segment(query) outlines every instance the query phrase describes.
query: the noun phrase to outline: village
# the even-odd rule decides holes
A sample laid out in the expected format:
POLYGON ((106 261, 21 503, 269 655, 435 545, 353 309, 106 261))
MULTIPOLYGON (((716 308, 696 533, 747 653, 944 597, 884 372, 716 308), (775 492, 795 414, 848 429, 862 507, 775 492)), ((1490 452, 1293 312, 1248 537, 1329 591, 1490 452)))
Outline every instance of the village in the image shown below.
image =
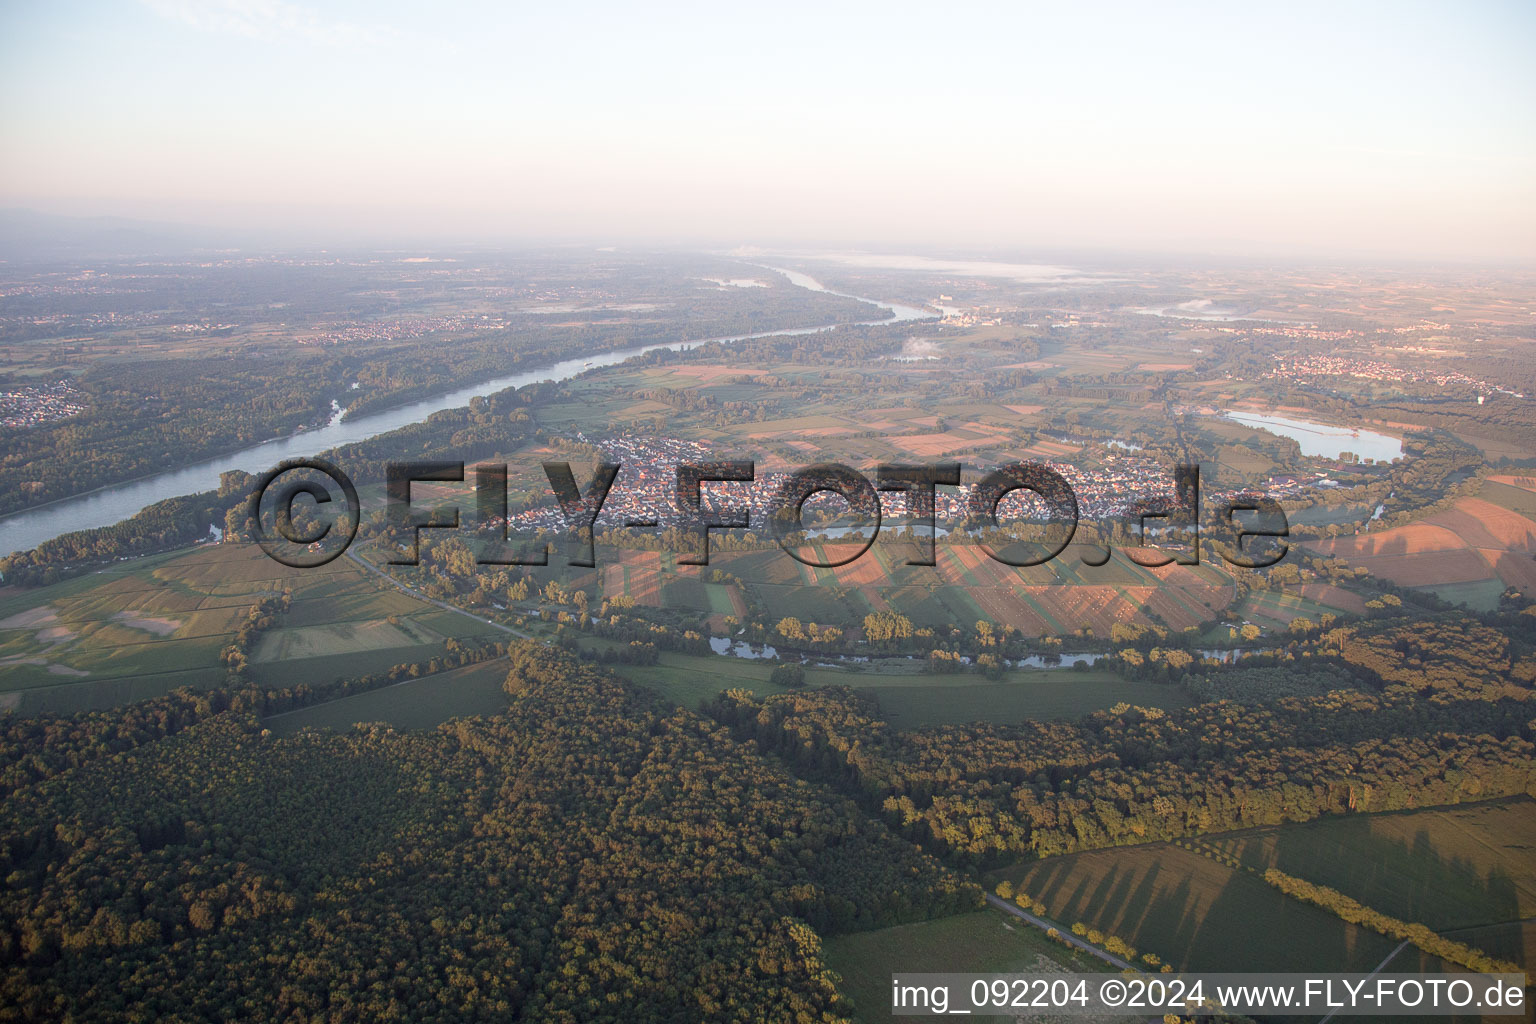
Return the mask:
POLYGON ((1276 367, 1264 375, 1265 378, 1294 382, 1307 381, 1325 377, 1342 377, 1384 383, 1407 383, 1428 384, 1441 388, 1466 388, 1477 392, 1480 405, 1486 395, 1501 393, 1524 399, 1524 395, 1492 382, 1455 370, 1435 372, 1420 371, 1377 360, 1343 356, 1282 354, 1274 355, 1276 367))
POLYGON ((86 407, 84 394, 68 381, 62 379, 45 384, 26 386, 0 392, 0 425, 9 428, 25 428, 74 416, 84 412, 86 407))
MULTIPOLYGON (((598 529, 663 529, 684 523, 677 501, 677 470, 680 465, 705 463, 724 457, 699 442, 634 435, 595 438, 577 432, 571 440, 601 451, 604 460, 621 467, 595 521, 598 529)), ((1173 476, 1155 460, 1106 445, 1091 468, 1056 462, 1043 463, 1067 481, 1076 497, 1079 521, 1105 523, 1137 516, 1141 507, 1172 506, 1175 496, 1173 476)), ((763 530, 777 510, 780 492, 791 473, 780 469, 758 469, 751 481, 704 482, 700 490, 700 508, 707 514, 728 516, 747 509, 749 530, 763 530)), ((559 533, 571 526, 551 494, 545 501, 511 512, 508 519, 480 523, 481 528, 506 528, 509 535, 531 535, 541 531, 559 533)), ((802 521, 811 537, 827 539, 867 530, 868 526, 827 526, 847 510, 843 499, 818 495, 806 503, 802 521)), ((961 527, 976 483, 966 482, 935 489, 934 534, 941 537, 961 527)), ((1276 500, 1295 497, 1310 489, 1331 486, 1328 469, 1272 475, 1263 494, 1276 500)), ((912 526, 907 497, 903 492, 878 492, 883 528, 901 530, 912 526)), ((1030 517, 1023 500, 1005 498, 999 509, 999 520, 1030 517)), ((1212 490, 1201 494, 1206 508, 1217 508, 1237 492, 1212 490)), ((994 466, 968 466, 965 475, 975 481, 994 466)))

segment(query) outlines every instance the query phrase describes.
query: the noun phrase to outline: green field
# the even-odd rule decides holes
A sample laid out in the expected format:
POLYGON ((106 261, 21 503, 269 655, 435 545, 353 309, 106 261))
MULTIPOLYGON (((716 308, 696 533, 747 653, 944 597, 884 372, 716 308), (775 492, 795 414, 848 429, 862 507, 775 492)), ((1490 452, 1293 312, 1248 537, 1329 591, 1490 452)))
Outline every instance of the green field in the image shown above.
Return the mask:
POLYGON ((1220 447, 1216 453, 1216 460, 1221 470, 1228 470, 1244 478, 1256 477, 1260 474, 1272 471, 1276 465, 1275 461, 1268 456, 1244 444, 1228 444, 1220 447))
MULTIPOLYGON (((806 686, 848 686, 876 696, 882 717, 900 730, 981 721, 1009 723, 1035 719, 1070 719, 1123 702, 1166 709, 1190 706, 1192 699, 1178 687, 1128 681, 1109 671, 1059 669, 1011 671, 994 683, 974 674, 936 675, 925 672, 922 663, 901 659, 888 659, 863 666, 863 670, 807 667, 806 686)), ((744 688, 763 696, 787 691, 768 680, 777 662, 710 655, 696 656, 664 652, 656 666, 613 665, 614 672, 691 710, 729 688, 744 688)))
POLYGON ((1501 507, 1536 520, 1536 492, 1520 487, 1489 481, 1485 481, 1477 496, 1501 507))
MULTIPOLYGON (((861 685, 878 699, 882 717, 898 729, 913 729, 928 726, 986 721, 1005 724, 1044 719, 1069 719, 1124 703, 1167 709, 1191 706, 1191 697, 1177 687, 1130 681, 1106 671, 1024 670, 1008 673, 998 682, 977 682, 977 675, 949 677, 950 681, 902 685, 861 685)), ((927 680, 942 680, 947 677, 929 676, 927 680)))
POLYGON ((506 659, 494 660, 409 680, 383 688, 269 717, 262 724, 278 736, 290 735, 305 727, 344 729, 360 723, 382 722, 399 729, 429 728, 455 717, 495 714, 507 709, 507 697, 501 686, 508 672, 506 659))
POLYGON ((1296 593, 1284 591, 1256 591, 1249 594, 1237 607, 1236 611, 1244 618, 1275 628, 1287 628, 1293 619, 1300 617, 1317 622, 1323 614, 1339 614, 1339 610, 1304 597, 1296 593))
POLYGON ((1374 506, 1349 503, 1330 505, 1319 502, 1299 509, 1288 509, 1286 514, 1289 521, 1296 524, 1314 525, 1347 524, 1356 525, 1368 520, 1374 510, 1374 506))
POLYGON ((1417 590, 1425 590, 1448 602, 1460 604, 1477 611, 1494 611, 1499 607, 1499 598, 1507 587, 1500 579, 1488 579, 1461 583, 1415 588, 1417 590))
POLYGON ((656 666, 614 665, 612 671, 636 684, 651 689, 680 706, 693 710, 726 689, 745 688, 761 696, 785 692, 785 688, 768 683, 768 677, 777 662, 759 661, 714 655, 698 656, 664 652, 656 666))
MULTIPOLYGON (((259 662, 299 660, 341 654, 352 654, 381 649, 440 643, 444 637, 418 623, 403 619, 396 625, 384 619, 362 619, 323 625, 273 629, 262 637, 255 650, 253 660, 259 662)), ((400 595, 402 601, 411 601, 404 595, 400 595)))
MULTIPOLYGON (((1177 968, 1207 971, 1370 971, 1392 952, 1399 942, 1347 923, 1327 911, 1283 895, 1251 871, 1233 869, 1197 853, 1160 843, 1083 853, 1024 863, 991 874, 986 885, 1005 878, 1046 904, 1049 916, 1067 925, 1080 921, 1130 942, 1139 952, 1152 951, 1177 968)), ((1441 965, 1408 946, 1391 963, 1396 971, 1439 970, 1441 965)))
POLYGON ((256 600, 289 590, 292 608, 257 643, 248 673, 262 685, 320 684, 440 654, 444 638, 482 636, 495 632, 484 624, 420 602, 367 575, 347 558, 308 571, 285 568, 248 544, 227 544, 199 547, 126 562, 48 587, 9 593, 0 598, 0 710, 73 712, 152 697, 182 686, 213 686, 227 678, 220 656, 256 600))
POLYGON ((1536 914, 1536 801, 1523 799, 1440 809, 1323 819, 1308 823, 1207 837, 1200 841, 1260 871, 1273 866, 1291 875, 1328 886, 1393 917, 1422 923, 1495 955, 1529 965, 1536 950, 1536 927, 1522 923, 1536 914))
MULTIPOLYGON (((891 975, 895 972, 1021 972, 1048 973, 1108 969, 1102 962, 1047 939, 1043 932, 990 907, 983 911, 827 939, 824 944, 826 963, 841 976, 840 991, 854 1001, 854 1020, 869 1024, 891 1021, 891 975)), ((1013 1016, 967 1016, 968 1020, 1010 1022, 1013 1016)))

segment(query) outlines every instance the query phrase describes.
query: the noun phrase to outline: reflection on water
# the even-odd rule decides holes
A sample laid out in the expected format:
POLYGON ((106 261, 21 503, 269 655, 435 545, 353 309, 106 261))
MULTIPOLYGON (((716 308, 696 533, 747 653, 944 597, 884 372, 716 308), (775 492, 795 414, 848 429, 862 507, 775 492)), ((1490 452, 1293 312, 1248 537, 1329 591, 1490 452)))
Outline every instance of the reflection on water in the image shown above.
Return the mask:
POLYGON ((1104 653, 1080 653, 1070 654, 1031 655, 1008 663, 1013 667, 1042 669, 1049 668, 1071 668, 1078 665, 1091 666, 1108 655, 1104 653))
POLYGON ((1390 461, 1403 457, 1402 439, 1371 431, 1333 426, 1300 419, 1258 413, 1225 411, 1223 418, 1293 439, 1298 442, 1303 455, 1337 459, 1343 452, 1351 452, 1363 459, 1390 461))
MULTIPOLYGON (((1004 659, 1009 668, 1028 669, 1070 669, 1080 665, 1090 667, 1112 655, 1108 652, 1081 652, 1071 653, 1032 655, 1017 659, 1004 659)), ((775 646, 713 636, 708 642, 713 653, 751 660, 774 659, 779 656, 775 646)), ((866 655, 843 655, 819 652, 814 655, 816 665, 831 668, 843 664, 867 664, 871 659, 866 655)), ((1228 665, 1252 653, 1244 648, 1226 649, 1203 649, 1197 652, 1203 660, 1212 660, 1228 665)), ((974 659, 963 655, 958 659, 961 664, 969 666, 974 659)), ((917 661, 914 656, 892 656, 892 660, 917 661)))
POLYGON ((710 647, 714 653, 752 660, 777 658, 777 650, 771 645, 755 645, 742 641, 719 637, 714 637, 709 640, 710 647))

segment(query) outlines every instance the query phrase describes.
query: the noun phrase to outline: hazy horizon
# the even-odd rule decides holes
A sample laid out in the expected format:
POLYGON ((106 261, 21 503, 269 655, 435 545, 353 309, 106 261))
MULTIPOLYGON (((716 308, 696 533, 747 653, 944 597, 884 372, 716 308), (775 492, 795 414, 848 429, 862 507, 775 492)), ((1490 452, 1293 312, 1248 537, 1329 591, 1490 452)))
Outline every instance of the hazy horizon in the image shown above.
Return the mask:
POLYGON ((402 4, 157 0, 119 6, 71 0, 37 9, 3 8, 0 206, 82 217, 128 217, 337 244, 558 242, 991 251, 1121 250, 1273 257, 1515 263, 1536 260, 1536 68, 1528 58, 1536 14, 1523 4, 1295 6, 1276 12, 1193 6, 1173 12, 1115 5, 1086 14, 1002 5, 947 12, 891 7, 724 12, 717 8, 511 12, 474 4, 419 11, 402 4))

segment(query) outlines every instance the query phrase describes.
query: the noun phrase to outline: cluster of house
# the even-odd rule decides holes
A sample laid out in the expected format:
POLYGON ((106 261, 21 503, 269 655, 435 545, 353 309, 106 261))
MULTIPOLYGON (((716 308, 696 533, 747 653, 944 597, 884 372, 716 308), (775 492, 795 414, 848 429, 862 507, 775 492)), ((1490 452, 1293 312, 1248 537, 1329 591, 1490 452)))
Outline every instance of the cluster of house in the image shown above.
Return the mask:
MULTIPOLYGON (((578 433, 573 439, 602 451, 605 461, 621 466, 596 521, 599 529, 654 523, 657 529, 679 524, 681 518, 677 502, 677 466, 727 459, 699 442, 637 435, 593 439, 578 433)), ((1047 464, 1068 482, 1077 500, 1080 521, 1106 521, 1130 515, 1142 503, 1172 503, 1176 485, 1169 471, 1151 458, 1106 448, 1095 466, 1087 468, 1061 463, 1047 464)), ((748 507, 752 528, 762 528, 778 507, 781 488, 790 474, 783 470, 756 467, 752 481, 706 482, 701 488, 701 509, 717 512, 748 507)), ((567 529, 567 521, 551 494, 545 502, 512 513, 506 525, 511 534, 528 534, 540 529, 557 532, 567 529)), ((935 495, 935 526, 942 532, 964 521, 974 481, 937 488, 935 495)), ((1328 485, 1325 472, 1284 475, 1272 479, 1265 495, 1278 499, 1298 495, 1309 488, 1328 485)), ((887 526, 901 527, 908 515, 907 496, 900 492, 880 492, 881 515, 887 526)), ((1023 513, 1023 505, 1003 506, 1000 516, 1004 520, 1023 513)), ((1228 496, 1226 492, 1206 491, 1205 500, 1212 503, 1228 496)), ((972 466, 965 475, 973 479, 992 467, 972 466)), ((838 510, 845 506, 835 498, 828 503, 838 510)), ((815 523, 807 504, 807 523, 815 523)))
POLYGON ((1525 396, 1493 383, 1455 370, 1417 370, 1371 359, 1318 355, 1295 356, 1289 355, 1275 355, 1276 368, 1266 373, 1265 377, 1293 382, 1320 377, 1340 376, 1385 383, 1426 383, 1441 387, 1462 387, 1489 394, 1499 392, 1521 398, 1525 396))
POLYGON ((47 384, 33 385, 0 392, 0 425, 10 428, 34 426, 76 415, 86 410, 85 396, 67 380, 58 380, 47 384))
POLYGON ((400 318, 370 322, 350 321, 328 325, 297 338, 297 343, 303 345, 327 345, 352 344, 375 341, 408 340, 441 333, 505 328, 506 324, 502 319, 485 315, 453 315, 449 316, 400 318))

